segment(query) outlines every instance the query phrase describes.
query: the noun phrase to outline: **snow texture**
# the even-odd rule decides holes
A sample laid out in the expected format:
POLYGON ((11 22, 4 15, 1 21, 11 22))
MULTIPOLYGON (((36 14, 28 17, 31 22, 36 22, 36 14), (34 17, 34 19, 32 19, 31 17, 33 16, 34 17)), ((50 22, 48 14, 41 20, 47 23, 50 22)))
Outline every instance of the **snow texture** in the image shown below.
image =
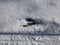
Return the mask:
MULTIPOLYGON (((22 34, 26 34, 29 36, 21 35, 23 36, 19 35, 19 36, 22 37, 21 39, 26 37, 28 39, 26 40, 25 41, 30 43, 28 44, 25 45, 29 45, 59 45, 60 39, 58 39, 60 36, 43 36, 42 40, 41 41, 37 40, 39 41, 34 41, 37 39, 39 39, 42 34, 46 34, 49 35, 47 34, 52 35, 60 35, 60 0, 0 0, 0 34, 1 34, 5 34, 9 33, 9 34, 13 33, 16 34, 17 33, 22 34), (38 35, 39 36, 34 36, 32 35, 38 35), (32 40, 32 36, 33 36, 33 38, 32 40), (36 44, 31 44, 34 43, 36 44), (29 35, 30 33, 31 35, 29 35), (34 38, 36 37, 36 39, 34 38), (40 44, 38 43, 40 42, 40 44), (46 39, 43 39, 44 38, 46 39)), ((0 38, 2 39, 0 40, 1 42, 4 42, 2 41, 1 40, 3 40, 4 39, 5 40, 6 39, 10 41, 9 39, 10 36, 6 35, 7 36, 3 35, 2 36, 0 35, 0 38), (3 38, 1 38, 3 36, 6 36, 3 38)), ((22 42, 20 41, 22 43, 18 45, 24 45, 26 44, 22 44, 23 41, 24 43, 24 39, 22 42)), ((10 44, 13 45, 17 45, 19 44, 10 44)), ((15 38, 14 40, 12 39, 11 41, 15 41, 15 38)), ((17 36, 18 36, 18 35, 16 35, 14 35, 18 38, 17 36)), ((12 42, 14 43, 16 42, 12 42)), ((4 44, 2 44, 0 43, 2 45, 4 44)), ((13 38, 13 35, 12 36, 13 38)))

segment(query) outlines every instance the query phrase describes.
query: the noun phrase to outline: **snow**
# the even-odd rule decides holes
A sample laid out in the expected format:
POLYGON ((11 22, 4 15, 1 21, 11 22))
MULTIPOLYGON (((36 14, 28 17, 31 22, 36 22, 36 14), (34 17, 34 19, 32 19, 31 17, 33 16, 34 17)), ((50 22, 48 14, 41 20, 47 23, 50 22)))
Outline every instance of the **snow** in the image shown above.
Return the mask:
MULTIPOLYGON (((60 0, 0 0, 0 32, 10 32, 14 33, 13 32, 18 33, 22 33, 25 34, 23 33, 27 34, 25 33, 30 34, 60 34, 60 0), (26 18, 29 18, 33 20, 34 21, 27 21, 26 18), (28 22, 30 24, 34 22, 36 24, 28 25, 28 22), (24 26, 25 24, 25 28, 24 26)), ((59 44, 60 40, 60 36, 50 36, 44 35, 46 36, 42 35, 44 36, 39 35, 41 36, 37 35, 39 36, 35 36, 31 35, 33 36, 29 35, 28 36, 24 35, 8 35, 10 36, 6 35, 0 35, 0 39, 2 39, 0 41, 2 42, 6 42, 3 40, 7 40, 11 41, 9 40, 13 41, 17 40, 18 42, 19 43, 21 43, 21 44, 19 44, 20 45, 24 45, 26 42, 28 44, 26 44, 26 45, 39 45, 37 44, 42 45, 59 45, 60 43, 59 44), (12 37, 11 39, 9 38, 12 37), (22 43, 24 43, 24 44, 22 44, 22 43), (4 41, 1 41, 2 40, 4 41), (28 43, 27 42, 30 42, 28 43)), ((15 43, 17 42, 15 42, 13 42, 15 43)), ((18 45, 16 44, 14 44, 16 45, 18 45)))

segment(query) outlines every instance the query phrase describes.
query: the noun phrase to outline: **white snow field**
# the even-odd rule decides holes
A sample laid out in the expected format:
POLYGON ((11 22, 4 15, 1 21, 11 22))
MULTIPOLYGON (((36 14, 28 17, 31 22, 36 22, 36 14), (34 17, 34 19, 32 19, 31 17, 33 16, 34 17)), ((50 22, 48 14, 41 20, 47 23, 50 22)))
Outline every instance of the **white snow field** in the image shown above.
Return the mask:
POLYGON ((60 0, 0 0, 0 45, 60 45, 60 0), (6 35, 3 35, 4 34, 6 35), (24 35, 25 34, 27 35, 24 35))
MULTIPOLYGON (((51 30, 51 31, 54 30, 55 31, 55 33, 58 33, 59 32, 60 33, 60 26, 59 25, 60 24, 60 19, 59 18, 60 18, 60 7, 59 6, 60 6, 60 0, 0 0, 0 32, 25 32, 25 31, 28 31, 28 32, 30 31, 33 32, 33 31, 39 31, 40 30, 40 31, 51 30), (35 21, 34 22, 39 23, 38 25, 37 24, 35 24, 25 27, 23 25, 27 25, 28 21, 26 20, 26 18, 29 18, 35 21), (41 23, 44 23, 44 24, 41 24, 41 23), (46 25, 44 25, 46 23, 46 25), (52 24, 50 24, 51 22, 52 24), (51 28, 51 27, 53 27, 51 28), (37 21, 38 21, 38 22, 37 21), (54 24, 53 23, 54 23, 54 24), (57 23, 57 24, 56 24, 57 23), (58 26, 57 26, 58 25, 58 26), (49 29, 50 28, 50 29, 49 29), (53 28, 53 29, 52 29, 53 28)), ((30 20, 29 23, 33 23, 30 20)))

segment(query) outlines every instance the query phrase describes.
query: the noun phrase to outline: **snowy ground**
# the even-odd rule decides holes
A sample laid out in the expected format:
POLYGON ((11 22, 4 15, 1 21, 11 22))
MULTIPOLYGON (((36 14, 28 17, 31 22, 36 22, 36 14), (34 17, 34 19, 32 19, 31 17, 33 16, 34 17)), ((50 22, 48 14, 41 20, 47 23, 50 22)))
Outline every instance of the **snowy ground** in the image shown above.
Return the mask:
POLYGON ((60 36, 49 36, 43 35, 45 36, 38 35, 40 36, 33 35, 35 36, 29 35, 25 36, 27 35, 0 35, 0 45, 60 45, 60 36), (4 38, 3 39, 3 37, 4 37, 4 38))
MULTIPOLYGON (((33 34, 60 34, 60 18, 59 20, 60 16, 60 0, 0 0, 0 33, 4 32, 3 33, 5 32, 14 33, 12 32, 16 33, 14 32, 18 33, 33 34)), ((27 38, 28 42, 30 41, 30 43, 25 45, 38 45, 38 44, 36 43, 37 44, 31 44, 33 41, 34 43, 36 42, 40 42, 42 44, 39 44, 40 45, 59 45, 60 39, 59 38, 60 36, 43 36, 43 39, 41 36, 33 36, 33 35, 31 36, 25 36, 26 37, 24 37, 24 36, 23 34, 22 36, 20 35, 18 36, 23 38, 27 37, 25 38, 27 38), (39 39, 41 37, 42 40, 38 41, 40 40, 36 41, 35 40, 35 39, 32 39, 32 42, 31 39, 29 39, 33 37, 32 36, 35 38, 36 37, 39 39)), ((1 39, 0 41, 3 40, 6 36, 7 37, 6 39, 9 39, 10 35, 8 36, 2 35, 2 36, 0 34, 0 37, 1 39), (5 37, 3 38, 2 39, 1 37, 3 36, 5 36, 5 37)), ((22 44, 20 45, 24 45, 26 44, 22 44)), ((24 42, 24 41, 25 40, 21 41, 24 42)), ((16 45, 18 45, 17 43, 16 45)), ((17 38, 17 35, 16 36, 17 38)))

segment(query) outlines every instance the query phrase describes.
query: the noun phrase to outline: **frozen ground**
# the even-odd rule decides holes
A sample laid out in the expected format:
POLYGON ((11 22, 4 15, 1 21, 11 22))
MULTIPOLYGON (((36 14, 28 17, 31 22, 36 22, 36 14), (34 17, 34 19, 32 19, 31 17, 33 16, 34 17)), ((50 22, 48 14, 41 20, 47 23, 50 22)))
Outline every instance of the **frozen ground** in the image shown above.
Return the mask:
MULTIPOLYGON (((4 34, 4 32, 15 33, 22 33, 25 34, 23 33, 27 34, 60 34, 60 18, 59 20, 60 16, 60 0, 0 0, 0 34, 3 32, 4 34)), ((22 35, 23 36, 19 35, 14 35, 18 38, 19 37, 23 37, 21 39, 26 37, 26 38, 28 41, 30 43, 25 45, 37 45, 39 44, 37 43, 42 43, 38 45, 58 45, 59 45, 60 39, 59 40, 60 36, 55 35, 57 36, 45 36, 47 35, 43 36, 44 37, 37 35, 39 36, 34 36, 32 35, 32 36, 28 36, 22 35), (36 39, 41 39, 40 38, 40 36, 42 40, 38 41, 40 40, 35 41, 37 40, 33 39, 36 37, 36 39), (36 44, 31 44, 33 42, 34 43, 36 42, 36 44), (32 37, 33 37, 32 42, 31 40, 32 37)), ((9 35, 5 36, 7 35, 0 35, 0 36, 1 40, 0 41, 2 40, 5 40, 6 37, 7 40, 11 40, 9 39, 10 35, 8 36, 9 35), (3 38, 1 38, 3 36, 5 37, 3 38)), ((22 43, 22 42, 26 41, 27 42, 26 40, 21 41, 17 40, 22 43)), ((14 40, 12 39, 11 41, 15 41, 15 38, 14 40)), ((20 45, 24 45, 26 44, 22 44, 20 45)), ((18 45, 17 43, 16 45, 18 45)), ((13 35, 12 36, 13 38, 13 35)))

